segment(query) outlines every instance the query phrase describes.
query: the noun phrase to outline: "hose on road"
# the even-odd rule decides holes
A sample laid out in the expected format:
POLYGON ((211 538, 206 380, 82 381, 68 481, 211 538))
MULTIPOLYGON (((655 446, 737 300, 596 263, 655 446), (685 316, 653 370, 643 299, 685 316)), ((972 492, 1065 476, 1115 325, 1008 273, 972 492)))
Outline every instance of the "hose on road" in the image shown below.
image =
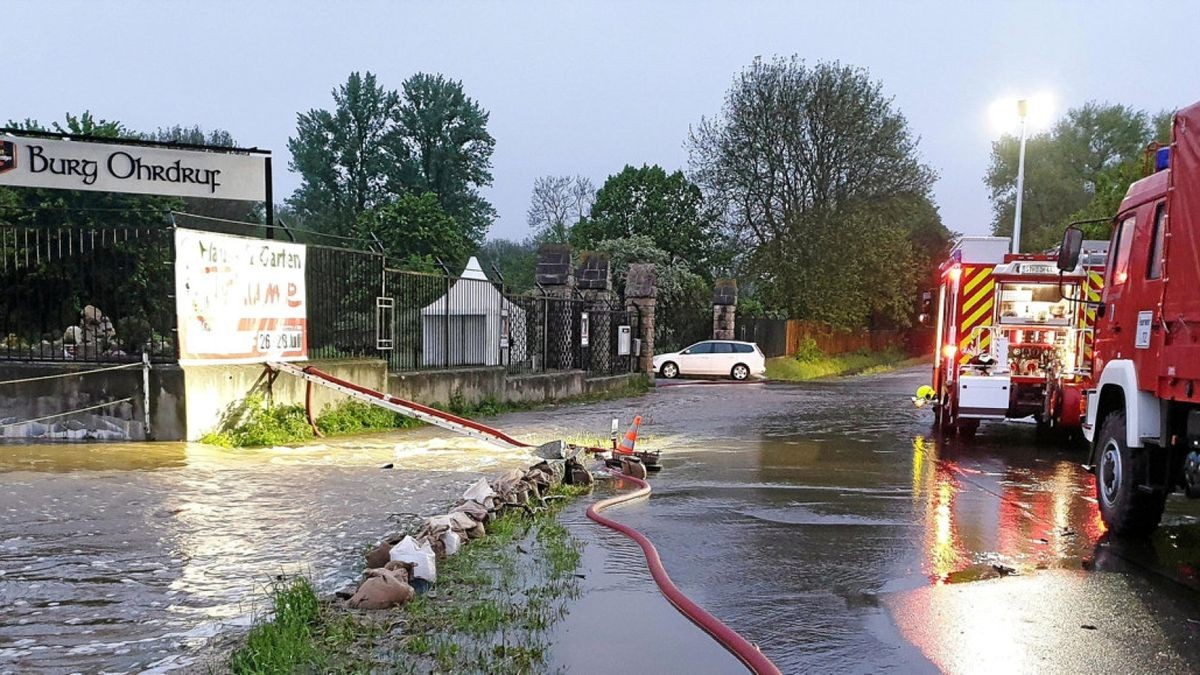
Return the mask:
POLYGON ((637 478, 620 474, 619 479, 631 481, 641 487, 636 490, 599 501, 587 508, 587 516, 594 521, 629 537, 641 547, 653 578, 663 595, 678 611, 707 633, 737 658, 751 671, 759 675, 779 675, 780 671, 758 648, 695 603, 674 585, 662 564, 659 554, 650 540, 637 530, 599 514, 610 507, 649 495, 652 490, 648 482, 637 478))

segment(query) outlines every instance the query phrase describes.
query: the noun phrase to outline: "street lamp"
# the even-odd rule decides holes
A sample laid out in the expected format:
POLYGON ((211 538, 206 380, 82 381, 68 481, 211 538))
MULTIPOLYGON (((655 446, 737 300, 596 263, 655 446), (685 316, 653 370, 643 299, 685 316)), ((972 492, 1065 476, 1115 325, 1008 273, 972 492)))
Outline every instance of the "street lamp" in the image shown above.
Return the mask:
POLYGON ((1012 253, 1017 255, 1020 251, 1021 217, 1022 213, 1025 156, 1027 129, 1028 99, 1019 99, 1017 103, 1017 109, 1020 120, 1020 137, 1018 167, 1013 231, 1012 236, 1012 253))
POLYGON ((992 115, 993 123, 1004 132, 1010 130, 1014 111, 1019 125, 1019 151, 1014 220, 1011 251, 1015 254, 1020 252, 1021 222, 1023 199, 1025 157, 1027 134, 1030 126, 1041 127, 1049 122, 1052 105, 1048 94, 1013 100, 1009 99, 998 101, 992 106, 992 115))

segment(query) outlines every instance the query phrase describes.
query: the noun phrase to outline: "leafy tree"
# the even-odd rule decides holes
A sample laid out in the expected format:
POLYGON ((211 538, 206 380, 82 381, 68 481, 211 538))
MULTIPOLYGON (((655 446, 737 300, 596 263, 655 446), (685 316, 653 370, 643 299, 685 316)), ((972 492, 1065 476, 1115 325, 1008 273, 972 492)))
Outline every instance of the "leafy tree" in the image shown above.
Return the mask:
POLYGON ((489 115, 476 101, 465 94, 461 82, 433 74, 419 73, 404 81, 395 114, 396 123, 395 154, 401 161, 401 174, 391 179, 390 186, 394 193, 409 191, 434 193, 445 212, 454 217, 467 239, 480 244, 495 216, 494 208, 478 193, 479 188, 492 184, 491 157, 496 142, 486 129, 489 115))
POLYGON ((572 228, 586 217, 596 197, 596 190, 588 178, 581 176, 544 176, 535 180, 527 220, 534 240, 539 243, 568 243, 572 228))
POLYGON ((701 190, 678 170, 669 174, 658 165, 637 168, 628 165, 619 173, 609 177, 596 195, 589 217, 583 220, 572 230, 571 239, 577 248, 588 249, 601 241, 639 235, 648 236, 658 248, 681 257, 695 271, 710 275, 709 263, 718 234, 712 220, 705 213, 701 190))
POLYGON ((907 272, 919 263, 911 237, 918 231, 948 236, 933 210, 921 206, 922 220, 932 214, 935 220, 908 228, 896 222, 906 209, 928 204, 935 173, 918 158, 917 144, 903 116, 865 70, 833 63, 807 64, 796 58, 756 61, 736 77, 718 117, 703 120, 688 136, 692 177, 719 212, 731 234, 746 252, 743 263, 772 305, 799 318, 822 319, 840 326, 862 326, 876 316, 900 325, 907 324, 917 276, 907 272))
POLYGON ((433 194, 444 212, 453 218, 464 237, 472 243, 480 244, 495 212, 478 193, 478 188, 491 184, 490 159, 494 143, 486 128, 488 113, 463 93, 462 84, 439 75, 416 74, 404 82, 401 93, 383 88, 372 73, 354 73, 333 94, 335 106, 333 112, 317 109, 298 115, 297 134, 287 142, 292 155, 291 168, 301 174, 301 185, 287 201, 292 216, 305 226, 330 234, 350 235, 365 215, 406 195, 433 194))
MULTIPOLYGON (((0 188, 0 225, 25 227, 41 231, 40 241, 49 236, 59 241, 77 231, 106 233, 89 240, 89 246, 59 250, 53 262, 38 258, 34 266, 5 269, 0 275, 0 320, 19 340, 33 344, 43 339, 51 342, 62 337, 64 328, 77 322, 85 305, 95 304, 114 321, 118 336, 130 351, 148 342, 152 330, 168 335, 174 319, 174 308, 166 301, 173 283, 169 263, 169 211, 181 209, 183 200, 154 196, 75 190, 28 188, 0 188), (112 231, 137 229, 142 237, 112 237, 112 231)), ((64 133, 77 136, 138 139, 142 136, 116 121, 98 119, 86 111, 79 116, 66 114, 64 122, 45 126, 34 120, 10 121, 7 126, 26 131, 64 133)), ((0 257, 25 244, 8 238, 0 238, 0 257)))
MULTIPOLYGON (((1113 216, 1130 182, 1141 176, 1143 152, 1149 142, 1156 139, 1168 141, 1171 113, 1161 112, 1153 116, 1125 105, 1090 102, 1067 112, 1048 132, 1036 135, 1027 140, 1021 246, 1024 251, 1048 249, 1061 239, 1063 227, 1072 220, 1113 216)), ((985 179, 993 206, 993 234, 1011 236, 1014 217, 1019 146, 1019 138, 1007 134, 993 143, 991 163, 985 179)), ((1096 234, 1108 230, 1106 225, 1098 225, 1096 234)))
POLYGON ((435 194, 428 192, 419 195, 408 193, 363 215, 354 234, 369 239, 373 235, 379 239, 389 256, 404 261, 408 266, 426 269, 432 266, 433 261, 440 259, 453 271, 462 267, 475 246, 464 234, 455 219, 444 211, 435 194))
POLYGON ((292 156, 290 167, 301 175, 301 185, 287 201, 298 217, 317 230, 334 234, 349 234, 365 213, 388 202, 397 192, 388 185, 399 178, 397 117, 399 102, 398 95, 381 87, 373 74, 353 72, 345 83, 332 92, 335 105, 334 112, 316 108, 297 116, 297 133, 287 143, 292 156))
POLYGON ((485 270, 489 270, 493 265, 498 269, 509 292, 519 293, 532 289, 534 285, 537 258, 536 247, 533 241, 520 242, 504 239, 491 239, 479 248, 478 254, 481 264, 485 270))
MULTIPOLYGON (((235 200, 184 197, 183 209, 186 213, 204 217, 241 222, 262 222, 266 210, 258 203, 235 200)), ((153 132, 139 135, 145 140, 169 143, 182 143, 236 148, 238 144, 228 131, 216 129, 207 132, 197 125, 187 126, 175 125, 170 127, 160 127, 153 132)), ((261 228, 249 231, 243 227, 226 228, 215 222, 202 219, 190 219, 183 216, 176 219, 179 224, 203 229, 227 231, 237 234, 257 233, 261 228)))

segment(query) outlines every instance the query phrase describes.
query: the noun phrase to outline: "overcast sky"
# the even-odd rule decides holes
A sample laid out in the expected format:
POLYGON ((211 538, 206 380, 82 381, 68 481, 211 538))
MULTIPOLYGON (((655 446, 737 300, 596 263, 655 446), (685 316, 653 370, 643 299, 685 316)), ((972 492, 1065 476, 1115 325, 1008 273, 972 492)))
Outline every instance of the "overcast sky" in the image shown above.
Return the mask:
POLYGON ((438 72, 463 81, 467 92, 491 112, 489 128, 495 138, 494 185, 484 192, 500 213, 490 236, 522 239, 527 233, 525 214, 533 179, 546 174, 584 174, 597 185, 627 164, 658 163, 669 169, 686 168, 684 142, 690 125, 718 110, 734 75, 757 56, 797 54, 810 61, 835 60, 868 68, 910 122, 924 158, 940 175, 934 194, 947 227, 968 234, 985 234, 992 215, 982 180, 994 131, 986 111, 993 99, 1029 92, 1052 92, 1059 111, 1091 99, 1126 103, 1153 111, 1200 99, 1195 52, 1200 3, 975 2, 540 2, 536 3, 170 2, 70 2, 3 0, 0 37, 5 61, 0 89, 0 121, 30 117, 46 123, 83 109, 141 130, 178 124, 227 129, 240 143, 274 150, 277 200, 291 193, 300 181, 288 171, 287 138, 294 133, 297 111, 333 106, 330 91, 354 70, 371 70, 390 89, 417 71, 438 72))

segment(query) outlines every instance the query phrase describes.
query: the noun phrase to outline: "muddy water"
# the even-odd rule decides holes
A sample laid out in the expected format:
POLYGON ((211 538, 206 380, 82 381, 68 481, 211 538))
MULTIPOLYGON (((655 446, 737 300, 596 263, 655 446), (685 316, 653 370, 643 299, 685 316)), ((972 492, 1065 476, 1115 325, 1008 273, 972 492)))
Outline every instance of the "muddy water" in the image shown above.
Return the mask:
POLYGON ((460 440, 427 430, 332 441, 299 449, 225 450, 192 444, 0 446, 0 651, 0 672, 72 672, 164 670, 189 663, 191 651, 228 624, 245 624, 273 574, 309 572, 327 590, 352 577, 358 553, 392 526, 388 515, 400 512, 428 513, 451 502, 478 474, 524 464, 523 459, 468 439, 460 440))

